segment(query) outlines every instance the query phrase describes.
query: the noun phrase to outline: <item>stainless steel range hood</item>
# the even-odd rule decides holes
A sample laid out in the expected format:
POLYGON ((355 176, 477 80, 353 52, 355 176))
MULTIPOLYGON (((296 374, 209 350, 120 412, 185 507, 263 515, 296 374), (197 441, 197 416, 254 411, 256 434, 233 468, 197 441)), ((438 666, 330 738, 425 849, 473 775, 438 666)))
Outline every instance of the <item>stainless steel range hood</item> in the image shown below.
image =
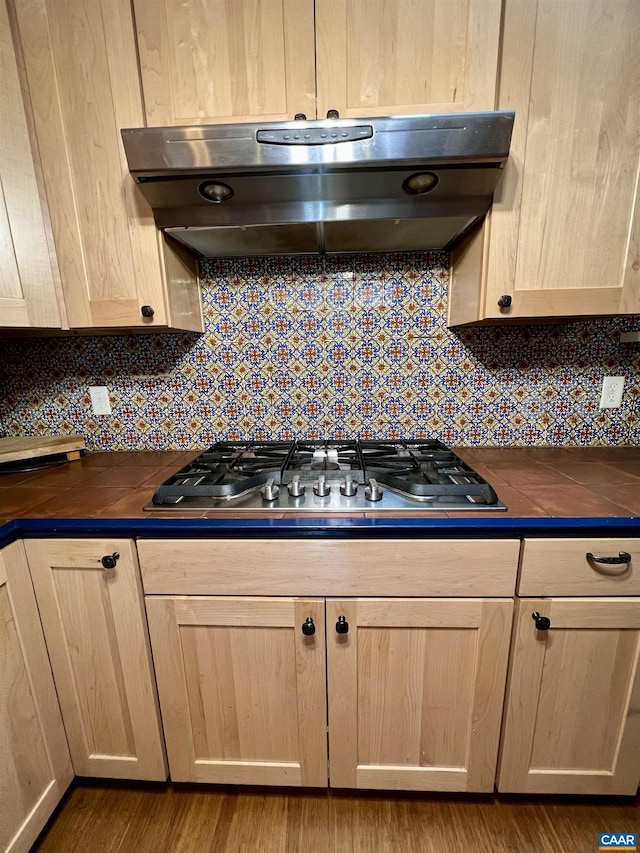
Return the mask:
POLYGON ((399 251, 450 248, 486 214, 509 151, 514 115, 513 111, 358 119, 125 129, 121 130, 130 170, 153 211, 157 226, 202 258, 319 253, 399 251))

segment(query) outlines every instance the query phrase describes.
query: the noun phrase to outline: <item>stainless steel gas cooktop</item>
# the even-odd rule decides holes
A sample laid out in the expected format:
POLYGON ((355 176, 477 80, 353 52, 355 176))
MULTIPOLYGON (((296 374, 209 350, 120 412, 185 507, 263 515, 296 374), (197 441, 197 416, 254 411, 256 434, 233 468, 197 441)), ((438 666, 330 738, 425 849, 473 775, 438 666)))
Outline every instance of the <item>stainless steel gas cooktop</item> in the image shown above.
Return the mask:
POLYGON ((191 510, 292 511, 319 514, 365 510, 400 511, 505 510, 492 487, 452 451, 437 440, 345 441, 318 441, 219 442, 203 452, 161 485, 146 510, 191 510))

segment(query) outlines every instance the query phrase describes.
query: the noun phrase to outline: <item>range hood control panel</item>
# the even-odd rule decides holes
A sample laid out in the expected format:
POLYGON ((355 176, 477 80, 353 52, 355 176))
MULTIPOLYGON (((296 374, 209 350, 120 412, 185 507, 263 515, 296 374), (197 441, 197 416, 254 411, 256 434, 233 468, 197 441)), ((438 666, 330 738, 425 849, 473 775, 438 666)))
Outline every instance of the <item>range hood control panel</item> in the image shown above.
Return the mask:
POLYGON ((334 144, 338 142, 348 142, 371 138, 373 134, 373 128, 370 124, 364 126, 342 127, 317 127, 269 130, 259 130, 256 134, 257 143, 281 145, 315 145, 334 144))

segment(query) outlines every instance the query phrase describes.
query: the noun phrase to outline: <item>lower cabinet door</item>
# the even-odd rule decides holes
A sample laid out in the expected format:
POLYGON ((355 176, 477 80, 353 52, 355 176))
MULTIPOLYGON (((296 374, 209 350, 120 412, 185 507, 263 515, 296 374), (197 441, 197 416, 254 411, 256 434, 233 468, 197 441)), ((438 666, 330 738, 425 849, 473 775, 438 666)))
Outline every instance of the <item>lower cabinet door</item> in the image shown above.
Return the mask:
POLYGON ((299 786, 327 786, 326 686, 324 601, 314 599, 147 596, 146 603, 171 776, 174 781, 299 786))
POLYGON ((492 791, 494 786, 513 608, 512 599, 328 599, 327 604, 327 645, 330 779, 331 787, 448 791, 492 791))
POLYGON ((128 779, 164 780, 167 773, 136 552, 131 540, 31 540, 26 543, 29 564, 74 767, 77 775, 128 779))
POLYGON ((0 850, 21 853, 28 851, 66 790, 74 776, 35 599, 22 543, 16 542, 0 552, 0 850))
POLYGON ((640 779, 640 598, 549 598, 519 600, 517 608, 517 629, 512 660, 498 783, 502 792, 635 795, 640 779), (539 623, 543 630, 537 628, 533 612, 549 619, 551 624, 539 623))

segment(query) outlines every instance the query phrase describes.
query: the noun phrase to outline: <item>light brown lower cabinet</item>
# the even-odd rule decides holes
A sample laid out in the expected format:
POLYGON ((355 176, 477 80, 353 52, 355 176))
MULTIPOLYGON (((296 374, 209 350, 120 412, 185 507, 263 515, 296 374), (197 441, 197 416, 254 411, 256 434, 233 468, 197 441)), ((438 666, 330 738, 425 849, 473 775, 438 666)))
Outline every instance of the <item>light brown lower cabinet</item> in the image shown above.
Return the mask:
POLYGON ((290 598, 150 595, 146 602, 171 775, 175 781, 318 786, 419 790, 491 791, 494 784, 513 606, 512 599, 482 599, 290 598))
POLYGON ((640 597, 568 598, 524 598, 518 601, 498 782, 501 792, 635 795, 640 779, 640 597), (550 627, 537 630, 533 612, 550 619, 550 627))
POLYGON ((28 851, 72 780, 73 772, 63 725, 22 542, 16 542, 0 551, 0 850, 21 853, 28 851))
POLYGON ((135 546, 131 540, 102 540, 45 539, 26 541, 26 549, 38 606, 74 767, 77 775, 128 779, 165 780, 167 775, 165 756, 135 546))
POLYGON ((147 597, 147 609, 171 775, 174 781, 300 786, 327 786, 326 705, 324 633, 324 601, 311 599, 178 597, 147 597), (300 628, 310 618, 315 632, 306 636, 300 628))
POLYGON ((513 609, 512 599, 364 599, 327 600, 327 641, 330 773, 333 787, 445 791, 491 792, 494 786, 513 609), (350 626, 348 634, 337 633, 342 615, 350 626))

